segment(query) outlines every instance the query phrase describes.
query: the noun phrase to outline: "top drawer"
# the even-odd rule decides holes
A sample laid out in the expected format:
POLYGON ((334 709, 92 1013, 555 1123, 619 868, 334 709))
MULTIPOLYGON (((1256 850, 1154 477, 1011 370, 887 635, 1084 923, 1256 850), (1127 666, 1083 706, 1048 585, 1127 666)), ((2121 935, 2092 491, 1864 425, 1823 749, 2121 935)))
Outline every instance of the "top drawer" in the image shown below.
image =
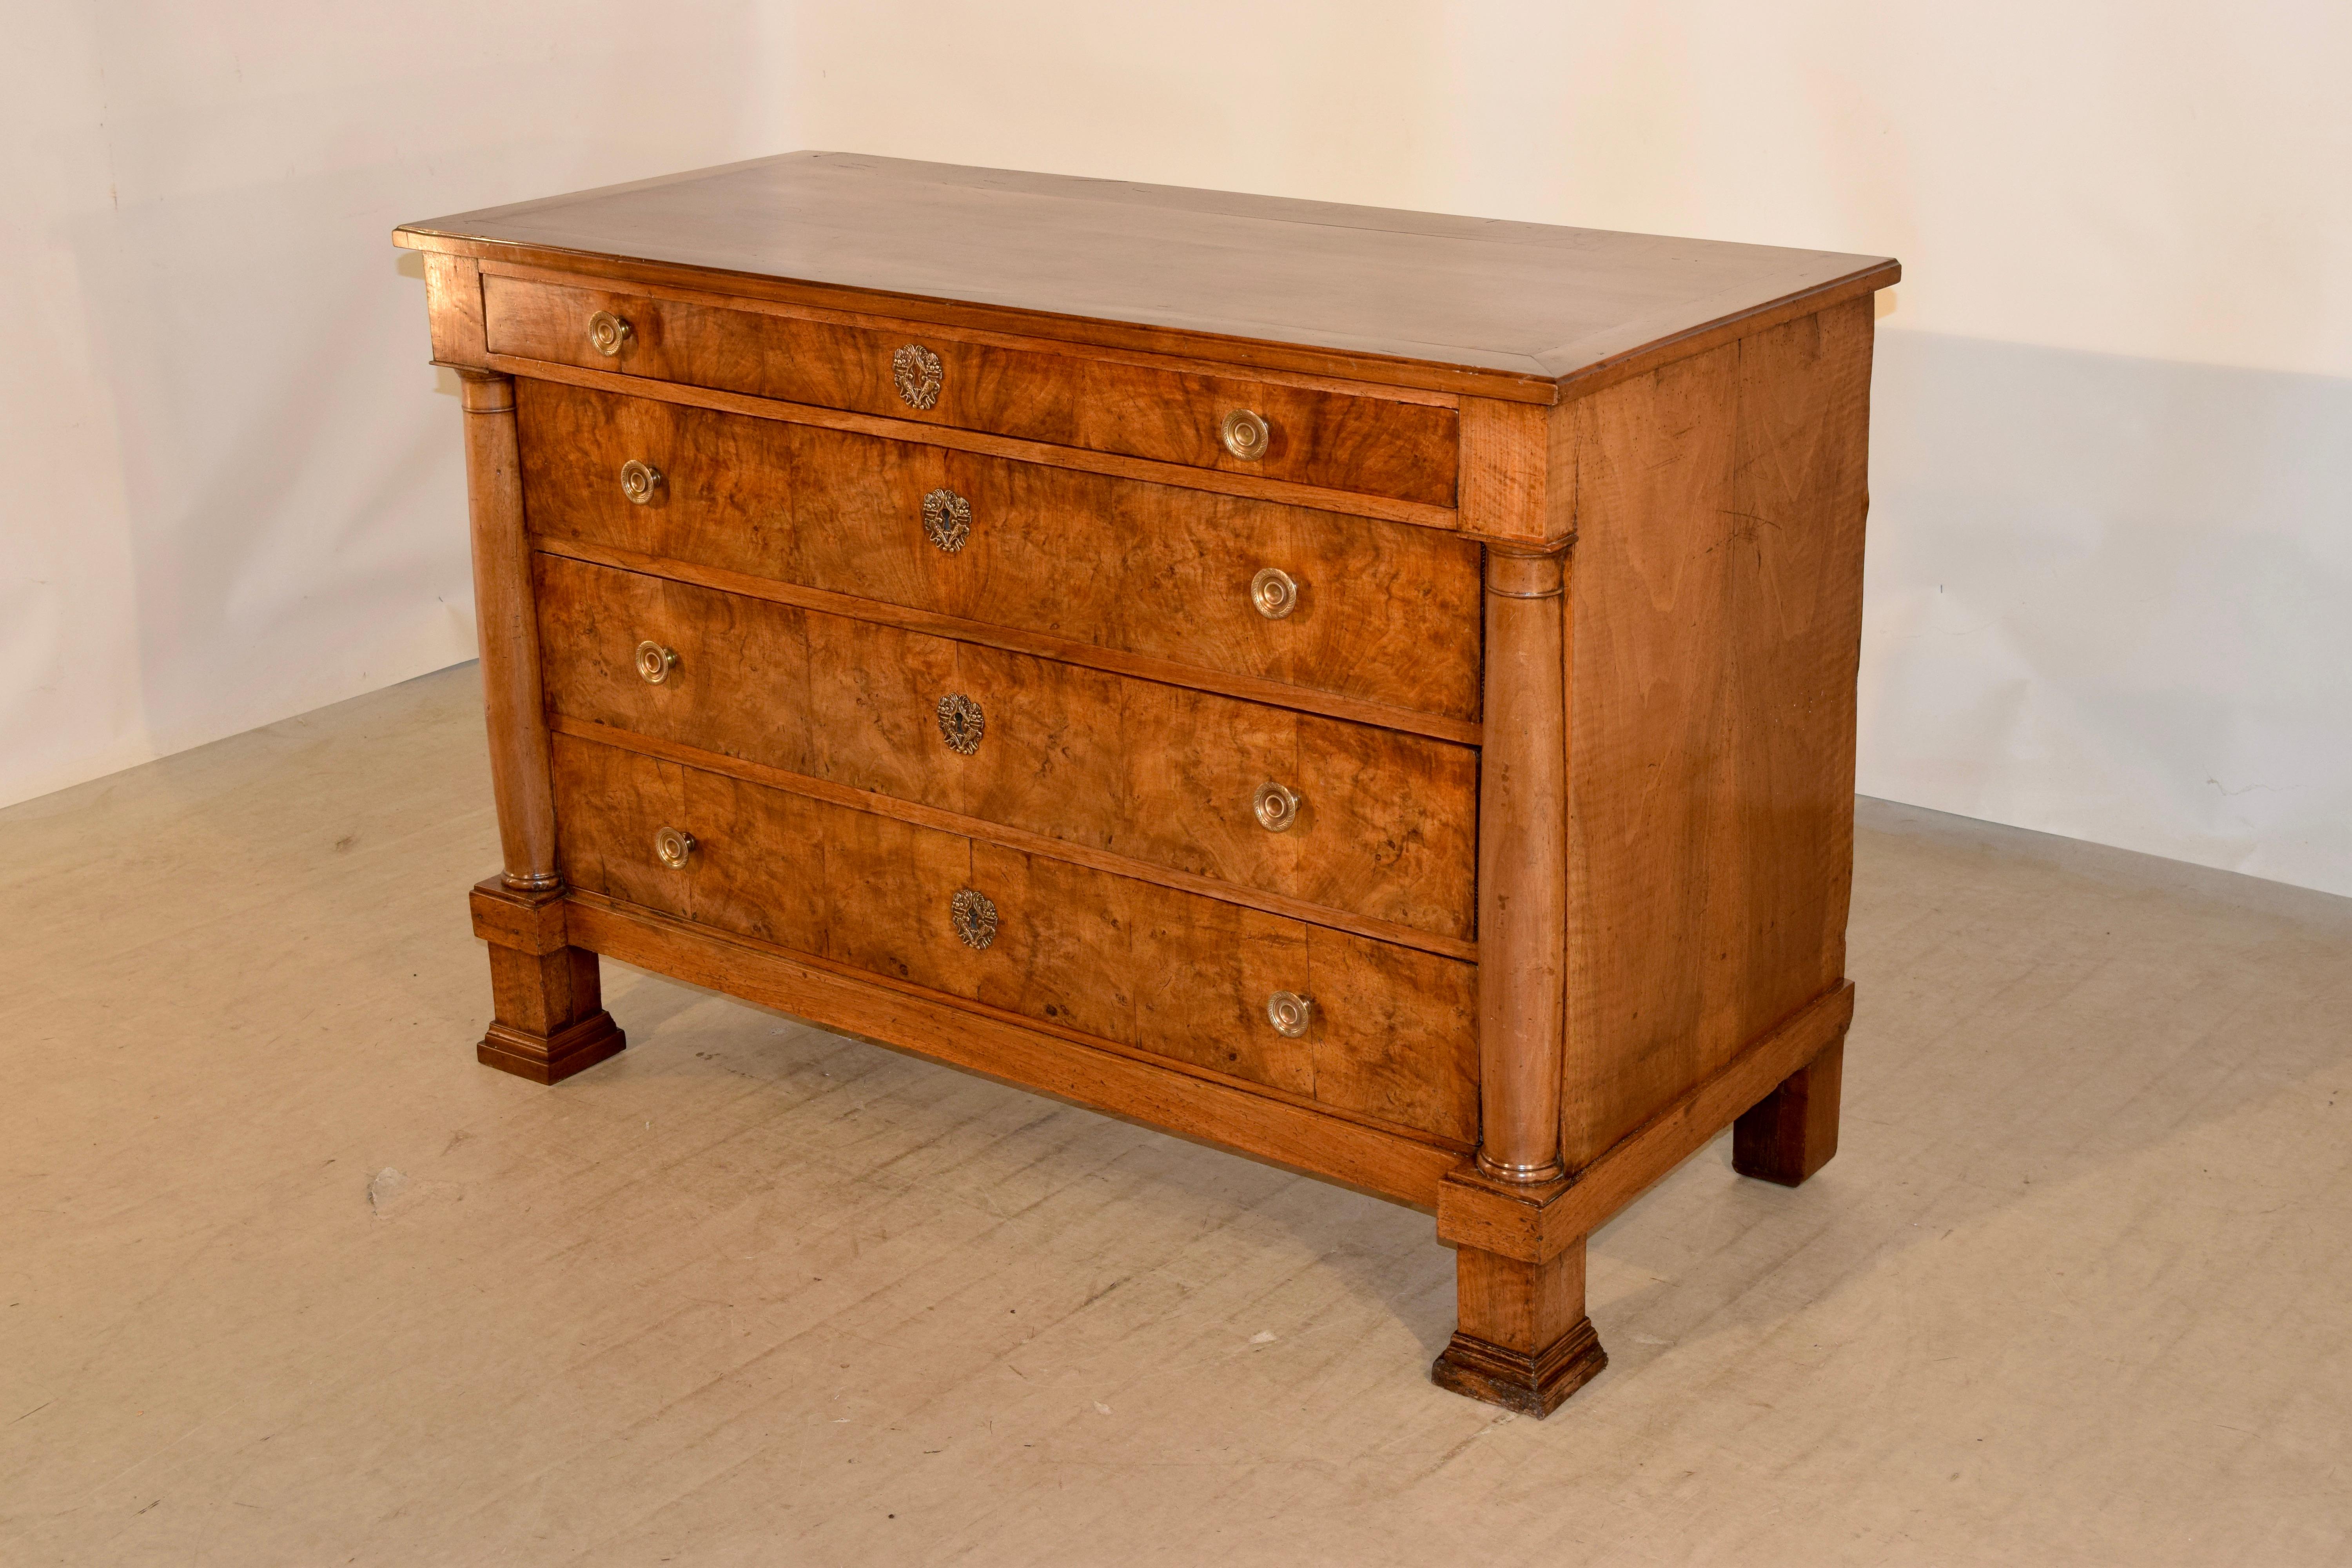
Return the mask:
POLYGON ((936 327, 874 328, 485 274, 483 280, 488 349, 496 353, 1003 435, 1007 437, 1449 507, 1455 503, 1458 419, 1454 408, 1234 376, 1214 375, 943 337, 936 327))

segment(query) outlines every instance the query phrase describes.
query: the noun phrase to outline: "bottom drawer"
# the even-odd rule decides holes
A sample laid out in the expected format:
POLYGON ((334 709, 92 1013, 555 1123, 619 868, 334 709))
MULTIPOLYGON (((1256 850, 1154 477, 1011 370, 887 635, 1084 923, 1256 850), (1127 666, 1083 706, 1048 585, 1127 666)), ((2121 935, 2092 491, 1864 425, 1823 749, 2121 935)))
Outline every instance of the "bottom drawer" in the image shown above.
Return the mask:
POLYGON ((1468 1146, 1476 1140, 1475 966, 919 826, 564 735, 552 741, 561 865, 566 883, 1057 1026, 1468 1146), (1279 991, 1312 998, 1304 1034, 1285 1036, 1268 1016, 1269 1000, 1279 991), (665 865, 656 841, 667 828, 692 837, 681 867, 665 865))

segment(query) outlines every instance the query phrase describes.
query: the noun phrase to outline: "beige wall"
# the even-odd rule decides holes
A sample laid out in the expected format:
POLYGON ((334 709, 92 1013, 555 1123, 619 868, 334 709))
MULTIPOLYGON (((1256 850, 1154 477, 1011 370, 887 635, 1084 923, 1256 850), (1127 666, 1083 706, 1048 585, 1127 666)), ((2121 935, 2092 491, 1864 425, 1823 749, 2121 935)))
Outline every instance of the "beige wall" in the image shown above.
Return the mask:
POLYGON ((1120 5, 867 0, 856 5, 345 8, 326 34, 305 7, 216 6, 111 26, 40 15, 34 53, 60 61, 0 110, 32 130, 0 154, 44 222, 0 240, 42 308, 25 374, 7 384, 0 458, 38 477, 4 515, 0 799, 24 795, 463 657, 469 647, 453 415, 424 368, 420 287, 397 276, 382 235, 397 219, 804 144, 1550 221, 1899 254, 1909 272, 1882 324, 1861 785, 1869 793, 2352 893, 2352 7, 2319 0, 1953 5, 1316 3, 1120 5))
POLYGON ((2352 894, 2352 8, 2336 0, 1938 4, 1352 3, 946 7, 897 1, 804 10, 798 32, 803 123, 823 146, 1546 221, 1899 255, 1907 272, 1881 322, 1860 784, 1865 793, 2352 894))
POLYGON ((1431 4, 1349 0, 1108 6, 1068 0, 945 7, 921 0, 870 0, 856 5, 804 6, 797 32, 803 119, 814 136, 863 150, 1590 226, 1898 254, 1912 263, 1895 322, 1898 328, 2192 363, 2352 376, 2352 203, 2344 199, 2352 168, 2352 7, 2323 0, 1885 4, 1883 0, 1431 4))
POLYGON ((746 156, 794 142, 767 15, 751 4, 663 4, 657 29, 641 5, 202 4, 137 7, 7 0, 0 136, 0 278, 7 288, 9 339, 0 359, 0 801, 20 799, 473 657, 457 405, 429 365, 417 262, 389 245, 394 223, 505 199, 746 156))

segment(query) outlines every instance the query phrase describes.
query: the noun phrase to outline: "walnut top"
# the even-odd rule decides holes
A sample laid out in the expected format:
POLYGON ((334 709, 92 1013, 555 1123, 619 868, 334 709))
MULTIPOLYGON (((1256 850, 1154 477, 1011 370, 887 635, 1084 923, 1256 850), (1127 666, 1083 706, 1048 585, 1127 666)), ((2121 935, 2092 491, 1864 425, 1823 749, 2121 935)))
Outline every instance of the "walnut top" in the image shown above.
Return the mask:
POLYGON ((1567 384, 1600 384, 1761 323, 1755 317, 1804 312, 1896 281, 1896 264, 1881 258, 1489 220, 819 152, 806 152, 404 225, 394 237, 409 247, 540 263, 840 308, 958 321, 967 324, 1549 403, 1567 384))

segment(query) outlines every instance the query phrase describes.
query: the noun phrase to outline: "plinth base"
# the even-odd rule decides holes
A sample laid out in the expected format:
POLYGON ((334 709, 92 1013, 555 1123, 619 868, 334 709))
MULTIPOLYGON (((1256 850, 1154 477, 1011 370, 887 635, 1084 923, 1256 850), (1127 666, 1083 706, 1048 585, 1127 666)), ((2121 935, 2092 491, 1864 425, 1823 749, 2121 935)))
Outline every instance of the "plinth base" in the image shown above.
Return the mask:
POLYGON ((1547 1416, 1607 1365, 1607 1357, 1589 1319, 1580 1319, 1570 1332, 1542 1352, 1532 1355, 1499 1346, 1458 1331, 1432 1365, 1431 1378, 1440 1388, 1541 1418, 1547 1416))

